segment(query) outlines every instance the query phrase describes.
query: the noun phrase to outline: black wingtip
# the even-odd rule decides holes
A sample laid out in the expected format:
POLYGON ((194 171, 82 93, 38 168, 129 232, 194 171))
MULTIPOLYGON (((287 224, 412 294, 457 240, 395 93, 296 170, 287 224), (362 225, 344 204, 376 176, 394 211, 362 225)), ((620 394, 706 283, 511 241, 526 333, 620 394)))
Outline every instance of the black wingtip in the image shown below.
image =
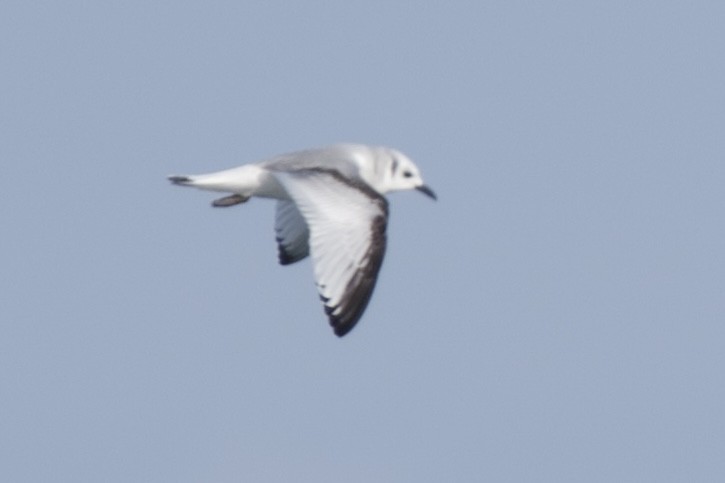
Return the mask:
POLYGON ((191 182, 191 178, 190 178, 186 176, 169 176, 168 179, 172 184, 179 185, 183 185, 187 184, 191 182))
POLYGON ((287 254, 287 252, 280 248, 278 251, 278 260, 279 264, 284 266, 289 265, 293 263, 297 260, 287 254))
MULTIPOLYGON (((357 324, 362 315, 362 311, 356 314, 337 316, 333 314, 336 308, 325 305, 324 308, 325 312, 328 317, 330 325, 332 328, 335 335, 341 338, 350 332, 357 324)), ((324 302, 326 300, 321 297, 324 302)))
POLYGON ((355 325, 356 324, 350 324, 348 325, 343 325, 333 326, 333 330, 335 335, 340 338, 344 337, 344 336, 350 332, 355 325))

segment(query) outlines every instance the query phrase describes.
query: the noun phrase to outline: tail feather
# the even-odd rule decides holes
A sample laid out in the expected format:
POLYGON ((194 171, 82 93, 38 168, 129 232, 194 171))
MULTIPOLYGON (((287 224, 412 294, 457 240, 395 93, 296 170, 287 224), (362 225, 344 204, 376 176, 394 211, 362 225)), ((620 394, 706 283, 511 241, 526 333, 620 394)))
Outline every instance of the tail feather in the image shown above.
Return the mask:
POLYGON ((205 190, 232 193, 245 193, 245 195, 253 193, 259 185, 262 172, 260 168, 254 165, 247 165, 239 167, 216 172, 201 174, 180 176, 176 175, 167 177, 174 185, 191 186, 205 190))
POLYGON ((187 185, 192 183, 192 179, 190 177, 186 176, 182 176, 172 175, 174 176, 169 176, 168 179, 172 183, 176 185, 187 185))

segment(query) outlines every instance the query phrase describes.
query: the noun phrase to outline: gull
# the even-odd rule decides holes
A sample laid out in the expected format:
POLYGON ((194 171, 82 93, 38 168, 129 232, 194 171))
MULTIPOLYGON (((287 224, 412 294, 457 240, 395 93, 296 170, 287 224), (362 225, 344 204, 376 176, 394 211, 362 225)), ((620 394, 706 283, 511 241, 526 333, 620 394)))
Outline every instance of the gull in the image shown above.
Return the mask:
POLYGON ((288 265, 311 256, 315 281, 326 314, 335 334, 340 337, 346 335, 359 321, 370 300, 385 253, 388 203, 384 195, 389 192, 415 189, 436 200, 436 195, 423 181, 417 167, 406 155, 392 148, 357 144, 339 144, 289 153, 239 167, 206 174, 167 177, 174 184, 230 194, 212 202, 213 207, 229 207, 246 202, 252 197, 276 199, 275 231, 280 265, 288 265))

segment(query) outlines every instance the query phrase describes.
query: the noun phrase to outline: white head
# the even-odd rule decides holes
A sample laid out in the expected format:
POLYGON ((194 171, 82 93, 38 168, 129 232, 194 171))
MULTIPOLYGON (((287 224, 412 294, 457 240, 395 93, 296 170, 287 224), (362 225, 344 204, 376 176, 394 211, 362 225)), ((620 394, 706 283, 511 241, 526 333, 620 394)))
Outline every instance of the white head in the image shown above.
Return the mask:
POLYGON ((404 154, 394 149, 383 147, 377 147, 373 149, 374 166, 372 172, 364 173, 365 170, 361 170, 362 177, 372 186, 381 193, 404 190, 417 189, 433 199, 437 199, 435 194, 424 182, 416 165, 404 154))

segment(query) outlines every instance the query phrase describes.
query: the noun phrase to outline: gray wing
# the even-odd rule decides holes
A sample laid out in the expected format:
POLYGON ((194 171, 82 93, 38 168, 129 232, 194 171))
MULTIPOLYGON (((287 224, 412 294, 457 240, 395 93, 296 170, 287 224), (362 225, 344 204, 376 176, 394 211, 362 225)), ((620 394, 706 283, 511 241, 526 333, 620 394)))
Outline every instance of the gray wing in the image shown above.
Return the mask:
POLYGON ((276 172, 275 176, 282 184, 309 228, 309 249, 313 261, 316 284, 330 322, 336 335, 343 336, 353 328, 362 315, 372 295, 383 259, 386 245, 387 203, 383 197, 366 185, 345 178, 335 171, 315 169, 290 172, 276 172))
POLYGON ((261 162, 260 165, 271 171, 284 172, 321 169, 337 171, 347 178, 359 178, 358 165, 355 160, 360 156, 371 156, 370 148, 364 145, 346 144, 338 144, 322 148, 310 149, 283 154, 261 162))
POLYGON ((293 201, 285 200, 279 200, 276 207, 275 226, 276 238, 278 245, 279 262, 283 265, 288 265, 303 259, 309 255, 309 231, 305 220, 293 201))

